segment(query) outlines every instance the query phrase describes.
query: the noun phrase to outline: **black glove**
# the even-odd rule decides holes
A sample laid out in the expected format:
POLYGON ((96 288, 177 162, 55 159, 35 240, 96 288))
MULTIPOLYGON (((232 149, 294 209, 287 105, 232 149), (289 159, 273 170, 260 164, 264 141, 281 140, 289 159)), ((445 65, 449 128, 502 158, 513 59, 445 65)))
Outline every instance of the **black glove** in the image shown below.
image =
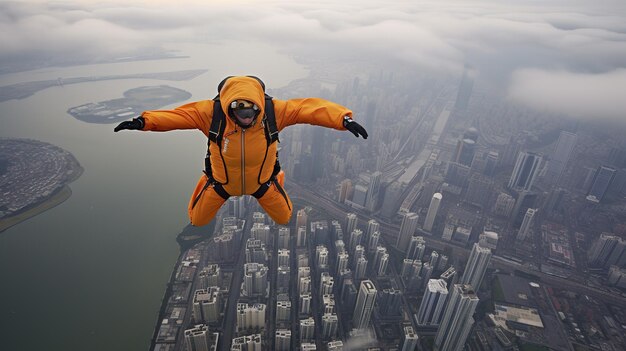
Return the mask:
POLYGON ((124 121, 114 128, 114 132, 118 132, 118 131, 127 129, 128 130, 142 130, 145 125, 145 122, 143 117, 137 117, 139 118, 135 118, 130 121, 124 121))
POLYGON ((362 127, 359 123, 355 122, 352 118, 348 116, 344 116, 343 122, 343 126, 357 137, 360 135, 365 139, 367 139, 368 135, 368 134, 364 127, 362 127))

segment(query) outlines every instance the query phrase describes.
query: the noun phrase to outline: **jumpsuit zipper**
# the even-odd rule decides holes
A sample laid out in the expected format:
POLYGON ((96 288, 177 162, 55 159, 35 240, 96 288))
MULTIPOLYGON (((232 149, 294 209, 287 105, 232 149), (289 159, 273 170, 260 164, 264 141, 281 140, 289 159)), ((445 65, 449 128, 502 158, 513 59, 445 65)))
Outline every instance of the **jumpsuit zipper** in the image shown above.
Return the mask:
POLYGON ((245 129, 242 128, 241 139, 241 162, 242 182, 242 194, 245 194, 245 129))

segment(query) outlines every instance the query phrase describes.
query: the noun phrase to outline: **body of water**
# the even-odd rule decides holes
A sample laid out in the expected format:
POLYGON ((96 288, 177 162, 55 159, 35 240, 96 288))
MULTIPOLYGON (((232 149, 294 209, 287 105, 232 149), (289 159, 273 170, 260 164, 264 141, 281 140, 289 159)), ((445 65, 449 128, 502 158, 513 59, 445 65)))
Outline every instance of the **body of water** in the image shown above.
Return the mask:
POLYGON ((78 180, 70 184, 73 194, 67 201, 0 234, 0 350, 137 350, 148 349, 165 286, 178 253, 175 237, 188 222, 185 206, 202 169, 206 140, 200 131, 178 131, 166 133, 145 133, 133 131, 112 132, 114 125, 90 124, 76 120, 66 112, 68 108, 87 103, 119 98, 127 90, 141 86, 166 84, 192 93, 191 101, 212 98, 216 93, 216 84, 227 75, 251 74, 261 77, 269 88, 278 88, 307 75, 307 70, 273 48, 265 45, 254 45, 254 61, 250 61, 251 44, 239 45, 231 43, 225 45, 176 45, 187 58, 45 69, 0 76, 0 85, 48 79, 193 69, 209 69, 207 73, 189 81, 121 80, 84 83, 46 89, 26 99, 0 102, 0 137, 36 139, 56 145, 72 153, 86 171, 78 180))

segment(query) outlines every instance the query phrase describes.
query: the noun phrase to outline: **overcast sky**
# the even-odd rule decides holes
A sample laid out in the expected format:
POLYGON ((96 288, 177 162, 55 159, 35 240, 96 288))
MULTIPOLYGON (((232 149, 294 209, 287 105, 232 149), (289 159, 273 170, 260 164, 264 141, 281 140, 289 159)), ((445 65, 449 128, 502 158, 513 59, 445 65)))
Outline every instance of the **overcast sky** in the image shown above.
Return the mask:
POLYGON ((16 2, 0 1, 0 65, 4 66, 16 61, 27 61, 31 58, 44 58, 50 62, 67 61, 69 52, 74 59, 89 60, 106 57, 121 57, 161 47, 164 43, 186 41, 258 41, 276 45, 285 55, 331 56, 347 60, 364 57, 391 67, 396 62, 410 63, 420 68, 457 73, 467 62, 476 68, 477 77, 501 85, 511 98, 534 107, 574 116, 626 120, 626 102, 621 91, 626 90, 626 28, 625 1, 453 1, 314 1, 310 0, 256 1, 86 1, 74 0, 58 2, 32 0, 16 2))

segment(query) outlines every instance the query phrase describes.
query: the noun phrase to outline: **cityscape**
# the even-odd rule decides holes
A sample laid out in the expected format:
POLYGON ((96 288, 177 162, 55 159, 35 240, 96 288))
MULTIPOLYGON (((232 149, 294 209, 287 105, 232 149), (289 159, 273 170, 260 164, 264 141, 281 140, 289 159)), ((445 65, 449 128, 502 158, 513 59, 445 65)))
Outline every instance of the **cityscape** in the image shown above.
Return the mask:
POLYGON ((155 329, 150 350, 622 350, 626 345, 622 332, 626 321, 626 264, 625 219, 626 149, 618 138, 588 144, 592 130, 558 117, 537 120, 531 112, 488 96, 466 71, 461 80, 418 80, 381 71, 362 78, 342 81, 333 90, 324 88, 333 81, 299 81, 272 95, 293 94, 318 88, 319 95, 348 102, 370 133, 371 141, 354 140, 321 128, 302 126, 282 131, 280 158, 288 178, 285 186, 294 203, 294 217, 288 226, 275 225, 250 197, 230 198, 217 217, 213 232, 185 244, 170 280, 155 329), (393 95, 397 90, 412 91, 416 97, 393 95), (486 116, 485 111, 497 111, 497 116, 486 116), (526 124, 522 131, 510 124, 526 124), (396 121, 383 114, 398 115, 396 121))
MULTIPOLYGON (((561 0, 315 1, 136 1, 1 1, 0 68, 0 350, 179 351, 626 351, 626 98, 626 3, 622 0, 583 1, 561 0), (209 176, 206 159, 212 99, 220 96, 219 82, 231 76, 258 76, 266 93, 275 99, 276 119, 308 122, 281 129, 276 147, 281 171, 270 194, 286 199, 290 221, 272 221, 273 206, 261 207, 253 196, 230 196, 208 225, 192 226, 210 196, 227 197, 217 186, 190 187, 209 176), (325 116, 325 99, 351 110, 325 116), (335 130, 314 125, 318 116, 334 121, 335 130), (178 111, 142 115, 145 110, 174 110, 178 111)), ((224 137, 231 150, 223 162, 226 173, 249 175, 239 180, 246 193, 254 182, 252 168, 273 158, 254 153, 262 134, 243 133, 236 139, 224 137)), ((230 101, 228 114, 239 124, 266 128, 266 142, 274 140, 271 114, 260 122, 248 117, 256 108, 230 101)), ((254 194, 261 198, 269 193, 262 186, 254 194)))

